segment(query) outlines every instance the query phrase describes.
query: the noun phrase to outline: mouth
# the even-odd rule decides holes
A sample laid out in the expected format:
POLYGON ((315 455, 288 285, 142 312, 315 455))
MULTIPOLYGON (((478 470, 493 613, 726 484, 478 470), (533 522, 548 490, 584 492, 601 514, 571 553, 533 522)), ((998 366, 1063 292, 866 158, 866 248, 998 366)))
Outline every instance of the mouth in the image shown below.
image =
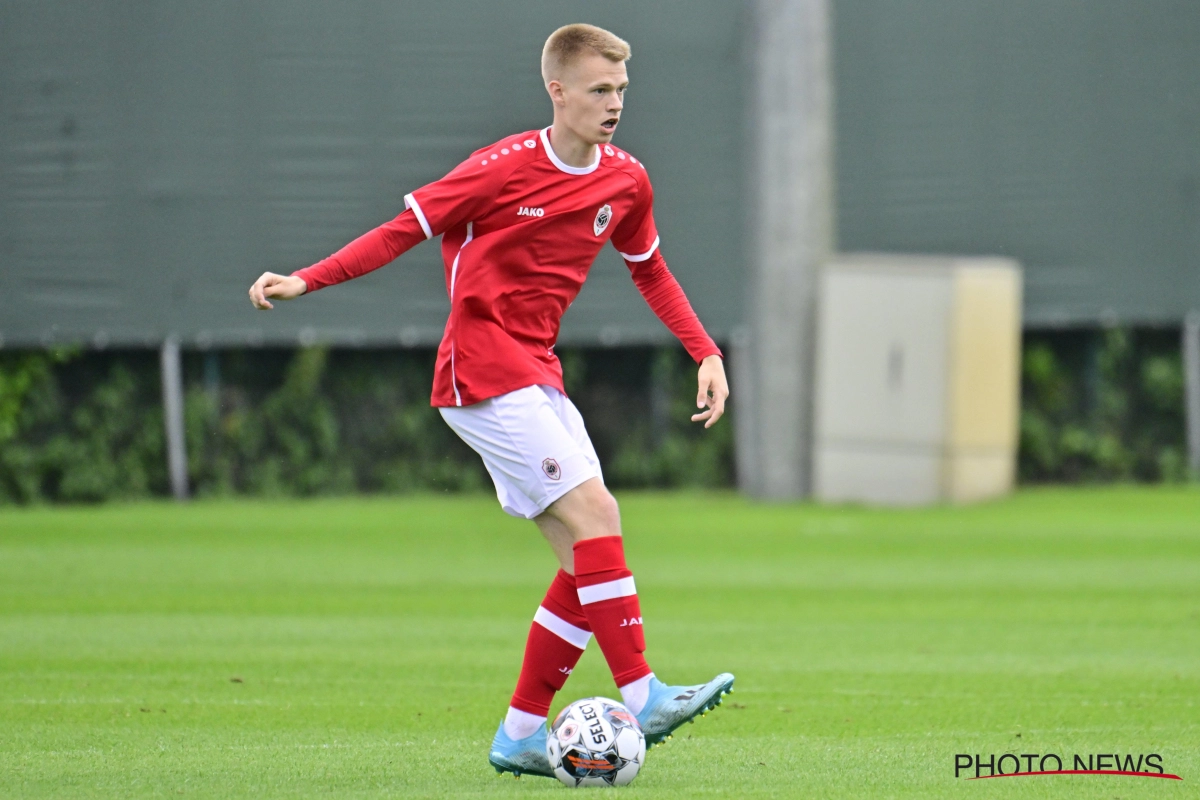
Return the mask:
POLYGON ((617 117, 611 117, 601 123, 602 128, 609 133, 614 132, 619 120, 617 117))

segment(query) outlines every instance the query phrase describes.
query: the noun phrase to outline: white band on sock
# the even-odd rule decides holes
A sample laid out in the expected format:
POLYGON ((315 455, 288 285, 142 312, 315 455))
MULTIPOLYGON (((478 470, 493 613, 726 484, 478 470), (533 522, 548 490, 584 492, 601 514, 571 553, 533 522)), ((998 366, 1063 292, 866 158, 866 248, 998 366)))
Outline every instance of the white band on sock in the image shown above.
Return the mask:
POLYGON ((569 623, 543 607, 539 606, 534 617, 535 622, 580 650, 585 650, 590 640, 592 633, 569 623))
POLYGON ((581 605, 585 605, 606 600, 627 596, 636 595, 636 590, 633 576, 631 576, 612 581, 578 588, 578 594, 581 605))

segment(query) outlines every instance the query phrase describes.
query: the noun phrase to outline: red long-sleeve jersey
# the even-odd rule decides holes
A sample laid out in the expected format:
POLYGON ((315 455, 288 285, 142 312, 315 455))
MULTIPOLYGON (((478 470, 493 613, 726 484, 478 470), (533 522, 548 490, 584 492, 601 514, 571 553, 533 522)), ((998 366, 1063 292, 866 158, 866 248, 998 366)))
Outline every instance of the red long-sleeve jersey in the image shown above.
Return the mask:
POLYGON ((563 313, 577 295, 598 252, 609 240, 624 258, 637 288, 655 313, 697 361, 721 352, 708 336, 662 256, 652 210, 653 191, 643 163, 612 145, 599 146, 594 164, 576 168, 562 162, 553 151, 546 128, 506 138, 473 154, 444 178, 405 196, 406 210, 391 221, 367 233, 328 258, 296 272, 312 291, 354 278, 385 265, 422 240, 440 235, 451 311, 436 361, 432 401, 433 406, 468 405, 534 384, 547 384, 564 392, 561 367, 553 351, 563 313))

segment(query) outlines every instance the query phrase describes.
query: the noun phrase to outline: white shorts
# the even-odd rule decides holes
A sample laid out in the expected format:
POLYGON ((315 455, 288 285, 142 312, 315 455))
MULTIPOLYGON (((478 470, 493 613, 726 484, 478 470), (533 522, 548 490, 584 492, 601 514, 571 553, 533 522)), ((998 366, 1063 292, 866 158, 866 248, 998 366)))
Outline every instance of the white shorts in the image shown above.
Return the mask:
POLYGON ((599 461, 578 410, 564 394, 550 386, 534 385, 468 406, 439 408, 440 413, 450 427, 481 456, 495 486, 498 499, 505 512, 511 515, 531 519, 539 515, 558 498, 588 479, 602 476, 599 461))

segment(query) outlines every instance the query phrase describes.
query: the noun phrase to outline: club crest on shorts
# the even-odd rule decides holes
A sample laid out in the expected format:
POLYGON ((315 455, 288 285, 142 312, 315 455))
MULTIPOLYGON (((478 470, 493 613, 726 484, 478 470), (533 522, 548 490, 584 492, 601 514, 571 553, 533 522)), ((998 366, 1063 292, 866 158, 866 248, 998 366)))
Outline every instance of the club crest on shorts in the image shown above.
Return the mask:
POLYGON ((556 481, 561 480, 561 469, 557 461, 552 458, 546 458, 542 463, 542 468, 549 479, 556 481))
POLYGON ((599 210, 594 222, 594 235, 599 236, 606 228, 611 220, 612 210, 610 205, 606 204, 599 210))

